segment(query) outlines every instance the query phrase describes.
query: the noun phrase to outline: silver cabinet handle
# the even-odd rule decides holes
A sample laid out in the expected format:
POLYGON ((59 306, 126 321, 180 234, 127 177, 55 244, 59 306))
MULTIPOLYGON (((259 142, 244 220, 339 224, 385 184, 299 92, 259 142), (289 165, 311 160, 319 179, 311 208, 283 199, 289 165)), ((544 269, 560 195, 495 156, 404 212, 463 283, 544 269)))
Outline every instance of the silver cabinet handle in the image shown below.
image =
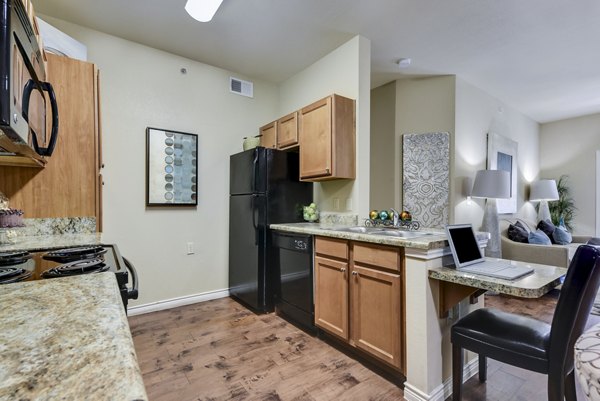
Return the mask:
POLYGON ((346 268, 344 267, 342 268, 340 268, 340 272, 342 272, 342 273, 346 272, 346 268))
POLYGON ((357 271, 353 271, 352 274, 354 276, 358 276, 358 272, 357 271))

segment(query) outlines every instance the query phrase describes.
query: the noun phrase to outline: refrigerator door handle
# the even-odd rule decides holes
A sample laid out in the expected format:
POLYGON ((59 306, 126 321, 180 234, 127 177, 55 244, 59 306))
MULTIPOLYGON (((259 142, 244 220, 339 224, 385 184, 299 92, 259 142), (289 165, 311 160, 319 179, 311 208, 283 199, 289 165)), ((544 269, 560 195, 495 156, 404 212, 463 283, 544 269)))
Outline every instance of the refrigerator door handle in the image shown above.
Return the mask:
POLYGON ((259 154, 257 149, 254 150, 254 155, 252 171, 251 189, 253 193, 254 192, 256 191, 256 181, 257 169, 257 165, 259 154))
POLYGON ((257 210, 256 206, 256 202, 255 202, 258 195, 254 194, 253 193, 251 200, 251 205, 252 221, 253 227, 255 231, 255 245, 258 245, 259 241, 259 232, 258 227, 256 223, 256 214, 257 210))

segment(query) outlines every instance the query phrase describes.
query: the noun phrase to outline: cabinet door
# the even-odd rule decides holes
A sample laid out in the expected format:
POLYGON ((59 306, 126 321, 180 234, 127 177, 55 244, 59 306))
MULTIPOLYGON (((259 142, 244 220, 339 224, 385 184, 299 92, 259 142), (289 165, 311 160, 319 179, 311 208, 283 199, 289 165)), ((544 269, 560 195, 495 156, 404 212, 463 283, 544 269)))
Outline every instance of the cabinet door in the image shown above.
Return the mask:
POLYGON ((307 179, 330 176, 332 175, 332 102, 331 97, 327 97, 302 109, 300 113, 300 175, 301 179, 307 179))
POLYGON ((298 145, 298 123, 297 112, 293 112, 279 119, 277 123, 277 145, 278 149, 286 149, 291 148, 298 145))
POLYGON ((273 122, 260 128, 260 133, 262 136, 260 142, 260 146, 267 148, 277 148, 277 122, 273 122))
POLYGON ((347 271, 348 265, 346 262, 336 261, 317 256, 315 258, 315 322, 317 326, 345 340, 349 339, 348 330, 348 292, 347 271))
POLYGON ((402 357, 402 309, 401 278, 399 274, 380 271, 355 265, 354 264, 351 277, 352 315, 351 321, 352 331, 352 340, 355 346, 383 361, 397 368, 403 368, 402 357))

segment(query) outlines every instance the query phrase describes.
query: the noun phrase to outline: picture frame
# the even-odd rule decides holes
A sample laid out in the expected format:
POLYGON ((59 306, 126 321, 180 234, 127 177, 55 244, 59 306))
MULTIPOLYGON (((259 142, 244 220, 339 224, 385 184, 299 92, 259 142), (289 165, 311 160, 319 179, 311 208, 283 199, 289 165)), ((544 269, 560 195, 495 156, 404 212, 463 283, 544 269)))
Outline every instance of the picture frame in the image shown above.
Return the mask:
POLYGON ((507 199, 496 199, 498 214, 512 214, 517 212, 517 182, 518 172, 517 161, 518 143, 510 139, 495 133, 488 133, 488 149, 487 168, 490 170, 501 170, 508 171, 510 175, 510 180, 511 186, 510 191, 511 197, 507 199))
POLYGON ((196 134, 151 127, 146 127, 146 206, 197 206, 198 196, 197 174, 198 138, 196 134))

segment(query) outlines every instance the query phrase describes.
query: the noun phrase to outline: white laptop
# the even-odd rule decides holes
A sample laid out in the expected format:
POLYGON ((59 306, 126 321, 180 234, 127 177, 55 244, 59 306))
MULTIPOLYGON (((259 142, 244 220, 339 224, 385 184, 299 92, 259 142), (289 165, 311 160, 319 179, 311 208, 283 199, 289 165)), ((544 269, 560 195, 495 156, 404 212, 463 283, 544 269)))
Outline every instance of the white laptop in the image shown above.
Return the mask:
POLYGON ((446 225, 446 231, 452 254, 457 270, 464 272, 476 274, 503 279, 514 280, 535 272, 533 268, 525 266, 516 266, 505 260, 487 260, 482 255, 471 224, 446 225))

